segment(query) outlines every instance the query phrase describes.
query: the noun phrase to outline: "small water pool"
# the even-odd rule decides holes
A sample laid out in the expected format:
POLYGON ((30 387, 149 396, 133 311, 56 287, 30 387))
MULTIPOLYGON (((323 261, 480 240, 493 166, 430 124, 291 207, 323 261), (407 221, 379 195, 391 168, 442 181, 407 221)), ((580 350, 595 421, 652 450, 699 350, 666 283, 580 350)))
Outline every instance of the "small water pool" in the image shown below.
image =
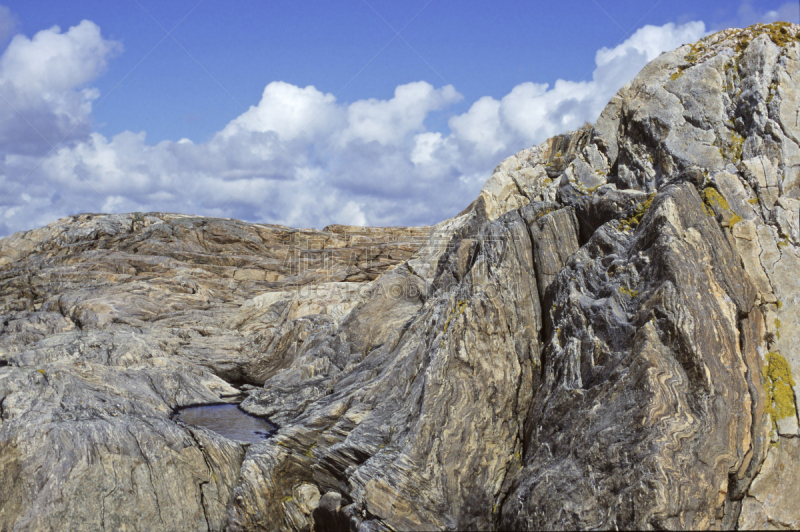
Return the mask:
POLYGON ((272 435, 278 428, 265 419, 251 415, 239 408, 238 404, 213 404, 187 407, 179 410, 173 415, 173 419, 181 421, 187 424, 204 427, 232 440, 241 442, 256 443, 260 442, 272 435))

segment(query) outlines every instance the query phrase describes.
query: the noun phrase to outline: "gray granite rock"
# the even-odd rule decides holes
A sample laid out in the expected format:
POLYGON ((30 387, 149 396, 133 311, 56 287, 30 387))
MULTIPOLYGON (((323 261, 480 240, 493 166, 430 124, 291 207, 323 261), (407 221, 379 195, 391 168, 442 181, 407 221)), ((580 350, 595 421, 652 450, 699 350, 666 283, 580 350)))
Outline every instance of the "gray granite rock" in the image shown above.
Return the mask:
POLYGON ((800 126, 796 120, 800 70, 800 27, 780 23, 723 31, 659 56, 613 98, 594 125, 549 140, 501 162, 476 200, 457 217, 430 228, 358 228, 334 226, 318 231, 168 214, 80 215, 0 241, 0 530, 423 530, 679 528, 796 528, 800 520, 797 400, 800 370, 800 225, 800 126), (273 437, 248 446, 172 419, 177 407, 242 400, 243 409, 280 425, 273 437))

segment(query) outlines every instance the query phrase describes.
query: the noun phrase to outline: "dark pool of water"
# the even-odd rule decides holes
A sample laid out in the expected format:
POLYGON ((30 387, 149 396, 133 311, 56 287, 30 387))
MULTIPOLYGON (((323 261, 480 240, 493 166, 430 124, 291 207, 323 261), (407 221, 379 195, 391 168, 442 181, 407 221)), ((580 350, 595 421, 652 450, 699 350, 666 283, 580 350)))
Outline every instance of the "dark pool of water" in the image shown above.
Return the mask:
POLYGON ((204 427, 232 440, 243 442, 255 443, 260 442, 273 434, 277 427, 266 420, 246 413, 236 404, 216 404, 187 407, 180 410, 172 417, 187 424, 204 427))

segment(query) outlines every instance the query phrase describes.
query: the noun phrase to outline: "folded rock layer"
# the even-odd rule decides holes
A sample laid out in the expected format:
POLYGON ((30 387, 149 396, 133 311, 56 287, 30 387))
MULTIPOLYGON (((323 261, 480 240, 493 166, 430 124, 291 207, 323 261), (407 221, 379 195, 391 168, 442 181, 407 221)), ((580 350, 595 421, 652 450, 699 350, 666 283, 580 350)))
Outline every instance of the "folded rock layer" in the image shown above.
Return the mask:
POLYGON ((800 527, 800 465, 797 403, 800 368, 800 102, 800 26, 778 23, 722 31, 658 57, 612 99, 595 124, 521 152, 498 165, 475 202, 457 217, 428 228, 362 228, 334 226, 318 231, 169 214, 82 215, 0 240, 0 530, 118 529, 155 530, 486 530, 800 527), (242 394, 243 408, 280 426, 272 438, 248 446, 171 419, 181 406, 232 401, 242 394))

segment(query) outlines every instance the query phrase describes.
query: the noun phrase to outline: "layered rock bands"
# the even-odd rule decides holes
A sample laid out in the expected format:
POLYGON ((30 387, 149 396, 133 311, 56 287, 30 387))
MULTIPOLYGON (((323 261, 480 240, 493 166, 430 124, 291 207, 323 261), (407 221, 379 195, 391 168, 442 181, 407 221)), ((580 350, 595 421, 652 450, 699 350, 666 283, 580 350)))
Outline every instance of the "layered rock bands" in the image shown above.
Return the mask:
POLYGON ((455 218, 429 228, 362 228, 334 226, 318 231, 168 214, 80 215, 0 241, 0 530, 486 530, 800 527, 800 445, 796 402, 800 369, 800 27, 780 23, 718 33, 657 58, 615 96, 594 125, 552 139, 501 162, 471 207, 455 218), (275 436, 249 446, 171 419, 181 406, 230 401, 242 394, 243 408, 280 426, 275 436))

